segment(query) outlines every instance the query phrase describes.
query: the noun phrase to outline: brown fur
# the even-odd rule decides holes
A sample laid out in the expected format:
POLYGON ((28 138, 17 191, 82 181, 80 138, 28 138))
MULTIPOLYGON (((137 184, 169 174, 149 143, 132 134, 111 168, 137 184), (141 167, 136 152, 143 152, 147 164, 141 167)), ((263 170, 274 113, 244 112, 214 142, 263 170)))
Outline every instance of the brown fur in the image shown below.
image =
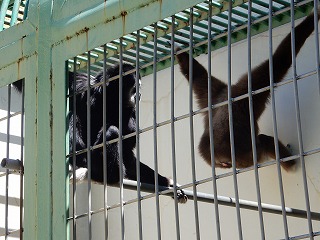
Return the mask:
MULTIPOLYGON (((233 114, 233 123, 236 165, 237 168, 245 168, 253 165, 252 149, 248 97, 242 100, 234 102, 232 106, 233 114)), ((214 154, 217 167, 228 168, 232 167, 231 153, 228 106, 224 106, 213 109, 214 143, 214 154)), ((274 137, 259 134, 258 120, 265 109, 270 95, 270 91, 266 91, 253 96, 254 121, 258 162, 262 162, 264 154, 275 159, 274 137)), ((291 50, 291 33, 289 33, 282 41, 273 55, 273 60, 274 70, 273 74, 275 83, 280 82, 288 71, 292 63, 291 50)), ((208 107, 208 75, 206 69, 197 61, 193 58, 193 88, 198 104, 202 109, 208 107)), ((309 14, 295 29, 295 34, 296 54, 298 54, 301 48, 314 29, 313 14, 309 14)), ((269 60, 267 60, 252 70, 252 90, 260 89, 269 86, 269 60)), ((211 164, 208 111, 204 113, 204 125, 205 129, 199 144, 199 152, 208 164, 211 164)), ((216 104, 227 100, 227 85, 215 77, 211 76, 212 86, 212 104, 216 104)), ((248 75, 244 74, 235 85, 231 85, 232 98, 248 93, 248 75)), ((185 52, 176 56, 182 73, 189 81, 189 54, 185 52)), ((287 148, 279 140, 279 148, 280 158, 284 158, 291 155, 287 148)), ((287 171, 295 164, 295 160, 294 161, 281 162, 282 167, 287 171)))

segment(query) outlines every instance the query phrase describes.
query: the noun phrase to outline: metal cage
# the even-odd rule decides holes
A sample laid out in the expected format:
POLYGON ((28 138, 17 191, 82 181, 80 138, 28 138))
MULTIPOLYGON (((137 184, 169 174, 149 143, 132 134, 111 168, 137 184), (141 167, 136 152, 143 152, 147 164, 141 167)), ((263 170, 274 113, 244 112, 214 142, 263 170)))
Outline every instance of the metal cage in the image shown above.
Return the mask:
MULTIPOLYGON (((317 160, 319 156, 319 96, 320 90, 318 20, 314 18, 314 32, 308 39, 296 57, 294 52, 287 57, 292 59, 292 66, 282 81, 278 83, 273 82, 272 54, 283 38, 291 32, 293 47, 295 40, 294 27, 313 11, 317 15, 318 1, 303 0, 299 1, 237 1, 163 1, 140 0, 131 2, 119 0, 79 2, 80 1, 30 1, 1 1, 0 31, 0 53, 4 57, 0 59, 0 86, 7 90, 6 124, 5 143, 9 147, 11 118, 19 113, 21 124, 19 158, 8 147, 3 166, 13 158, 22 160, 19 188, 7 180, 2 184, 1 178, 9 179, 12 169, 0 174, 0 184, 6 188, 0 199, 5 198, 4 209, 3 235, 4 239, 15 238, 14 232, 20 228, 20 239, 260 239, 315 239, 320 235, 319 224, 319 175, 317 160), (259 121, 260 131, 275 137, 276 160, 267 158, 263 163, 257 162, 257 152, 253 150, 253 165, 237 169, 233 131, 234 125, 233 106, 244 99, 248 102, 252 149, 256 149, 253 98, 270 90, 270 103, 259 121), (189 85, 177 64, 177 55, 189 52, 189 75, 193 75, 193 57, 207 69, 208 74, 222 79, 228 85, 227 100, 213 104, 211 91, 207 91, 206 108, 200 108, 196 101, 193 78, 189 78, 189 85), (217 146, 213 142, 216 126, 212 122, 212 112, 223 107, 227 108, 232 166, 229 170, 216 167, 214 152, 217 146), (251 87, 251 69, 269 59, 270 85, 257 89, 248 88, 247 93, 232 98, 231 85, 243 74, 248 72, 248 82, 251 87), (135 100, 136 130, 128 133, 122 123, 124 118, 123 89, 127 76, 135 76, 135 97, 142 95, 140 101, 135 100), (106 119, 111 112, 107 108, 113 101, 107 102, 106 90, 113 81, 119 84, 116 101, 118 137, 109 140, 105 133, 109 126, 106 119), (120 163, 119 183, 107 184, 107 149, 112 143, 118 146, 116 156, 120 163), (211 165, 204 162, 197 149, 203 129, 203 114, 208 114, 210 138, 211 165), (121 164, 126 160, 125 145, 130 138, 135 140, 136 180, 128 179, 121 164), (146 164, 158 174, 172 178, 172 186, 160 186, 158 177, 154 177, 155 184, 144 184, 139 162, 146 164), (10 195, 11 188, 20 193, 20 226, 10 230, 10 195), (93 180, 94 154, 101 153, 103 178, 99 183, 93 180), (292 155, 283 159, 279 156, 278 138, 290 144, 292 155), (11 84, 22 78, 25 86, 22 95, 11 97, 11 84), (284 172, 279 163, 296 159, 298 164, 294 172, 284 172), (93 95, 96 91, 103 100, 99 109, 91 108, 93 95), (79 111, 83 113, 83 130, 78 137, 75 132, 80 120, 74 117, 79 111), (103 122, 96 142, 89 138, 94 133, 97 120, 103 122), (119 70, 114 76, 108 77, 107 70, 119 64, 119 70), (178 204, 181 189, 188 198, 187 204, 178 204), (19 111, 11 111, 10 105, 17 100, 22 103, 19 111), (79 147, 71 140, 85 135, 79 147), (84 88, 77 87, 77 75, 83 80, 84 88), (125 63, 134 66, 128 71, 124 70, 125 63), (84 156, 79 167, 76 160, 78 156, 84 156), (81 179, 77 179, 79 169, 84 171, 81 179), (76 100, 85 95, 82 105, 76 100), (96 82, 98 73, 101 78, 96 82)), ((208 89, 213 88, 208 77, 208 89)))

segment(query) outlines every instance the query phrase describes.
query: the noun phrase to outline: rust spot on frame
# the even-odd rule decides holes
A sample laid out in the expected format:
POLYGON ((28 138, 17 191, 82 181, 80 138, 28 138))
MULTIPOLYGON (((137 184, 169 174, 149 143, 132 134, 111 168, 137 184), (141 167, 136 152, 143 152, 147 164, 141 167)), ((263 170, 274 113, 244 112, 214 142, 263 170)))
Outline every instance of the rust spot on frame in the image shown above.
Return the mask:
POLYGON ((84 33, 88 34, 89 29, 90 28, 86 27, 82 29, 74 34, 75 35, 69 36, 71 35, 67 36, 66 36, 65 40, 62 40, 52 45, 52 46, 56 46, 65 41, 69 41, 70 40, 75 36, 79 36, 84 33))
POLYGON ((127 11, 123 11, 122 10, 121 15, 123 22, 122 21, 123 25, 123 35, 125 33, 125 29, 126 15, 129 13, 127 11))
POLYGON ((90 29, 86 27, 80 30, 81 31, 76 32, 77 37, 78 36, 84 33, 87 33, 89 30, 90 29))
POLYGON ((128 14, 127 11, 122 11, 121 14, 122 17, 124 17, 128 14))

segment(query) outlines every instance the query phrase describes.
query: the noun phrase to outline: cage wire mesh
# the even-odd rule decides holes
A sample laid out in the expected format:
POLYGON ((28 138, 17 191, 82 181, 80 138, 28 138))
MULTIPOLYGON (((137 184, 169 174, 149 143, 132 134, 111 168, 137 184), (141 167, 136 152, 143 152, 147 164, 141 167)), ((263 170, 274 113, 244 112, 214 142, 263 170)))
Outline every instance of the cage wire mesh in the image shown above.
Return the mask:
POLYGON ((21 93, 14 89, 11 84, 0 89, 1 93, 1 115, 0 119, 1 139, 0 144, 1 148, 0 185, 0 239, 23 239, 23 193, 24 189, 23 184, 23 163, 24 119, 24 85, 23 80, 20 80, 21 93))
MULTIPOLYGON (((205 1, 198 5, 78 56, 68 61, 69 75, 69 90, 67 97, 70 111, 69 122, 70 151, 66 157, 70 160, 70 200, 71 206, 68 220, 72 239, 255 239, 315 239, 319 234, 319 173, 316 169, 319 152, 319 136, 316 121, 319 117, 318 22, 314 17, 315 33, 311 34, 296 58, 294 52, 286 55, 284 59, 292 59, 292 66, 280 82, 273 81, 280 66, 279 61, 273 65, 273 53, 284 38, 301 20, 295 21, 295 16, 309 14, 313 6, 317 9, 318 1, 250 1, 232 9, 230 4, 225 11, 217 14, 217 8, 223 8, 217 2, 205 1), (251 164, 237 168, 239 142, 237 133, 238 116, 234 110, 241 102, 245 104, 250 140, 249 144, 251 164), (255 100, 270 91, 270 103, 259 121, 260 131, 274 137, 275 160, 267 157, 260 163, 258 148, 259 141, 255 100), (219 100, 215 99, 217 92, 205 91, 199 94, 205 96, 200 100, 196 100, 197 76, 200 67, 193 61, 192 56, 207 70, 208 74, 218 78, 227 84, 224 97, 219 100), (230 158, 226 163, 214 153, 219 147, 214 136, 217 128, 228 128, 228 139, 223 140, 230 143, 230 158), (204 124, 208 126, 208 141, 206 147, 212 161, 207 164, 199 153, 197 147, 203 133, 203 115, 207 116, 204 124), (262 75, 267 75, 268 85, 256 88, 257 75, 254 68, 269 58, 266 70, 260 70, 262 75), (245 94, 236 94, 231 86, 247 71, 245 94), (213 116, 221 109, 228 113, 228 118, 223 120, 228 126, 218 125, 213 116), (183 60, 190 66, 182 75, 176 60, 189 52, 189 57, 183 60), (290 144, 291 156, 283 156, 277 139, 290 144), (292 161, 297 161, 294 171, 284 171, 280 163, 292 161), (152 180, 146 178, 146 172, 140 168, 140 162, 148 165, 156 173, 150 172, 152 180), (161 186, 157 173, 172 179, 170 186, 161 186), (284 19, 290 22, 286 25, 273 30, 284 19), (188 203, 180 204, 183 193, 188 197, 188 203), (128 118, 128 108, 134 111, 135 117, 128 118), (130 152, 133 148, 137 162, 133 161, 130 152), (259 27, 267 33, 257 35, 259 27)), ((215 88, 216 80, 203 74, 201 80, 208 89, 215 88)), ((294 46, 296 36, 293 30, 290 42, 294 46)))
MULTIPOLYGON (((319 237, 319 174, 317 161, 319 157, 319 72, 318 20, 314 18, 315 30, 303 45, 296 58, 294 52, 286 57, 292 59, 292 66, 281 82, 273 83, 279 64, 273 64, 272 54, 282 40, 301 20, 294 20, 318 8, 318 1, 249 1, 232 8, 228 3, 205 1, 193 7, 71 59, 67 63, 69 71, 69 89, 68 93, 70 150, 67 155, 70 162, 70 214, 68 220, 72 239, 235 239, 313 239, 319 237), (215 94, 207 91, 202 93, 206 107, 201 107, 195 93, 196 78, 186 77, 175 64, 177 59, 187 53, 207 69, 208 74, 218 78, 228 85, 225 97, 220 101, 215 101, 215 94), (245 101, 248 115, 253 159, 252 165, 241 169, 234 167, 238 161, 236 135, 237 114, 233 110, 241 101, 245 101), (255 99, 269 91, 271 96, 270 103, 259 120, 260 132, 275 137, 275 159, 267 158, 263 163, 259 162, 257 148, 259 140, 255 134, 255 99), (230 142, 231 162, 220 162, 215 153, 219 146, 214 136, 220 126, 215 125, 213 115, 220 109, 227 111, 228 139, 224 141, 230 142), (255 82, 254 67, 269 58, 270 83, 266 87, 256 88, 250 84, 255 82), (208 126, 209 138, 207 150, 212 160, 211 165, 206 163, 198 150, 204 126, 208 126), (235 95, 231 87, 246 71, 249 84, 245 94, 235 95), (296 171, 284 172, 279 161, 297 160, 296 171), (291 146, 291 155, 282 158, 277 139, 291 146), (208 114, 208 124, 203 125, 203 117, 208 114), (127 107, 134 110, 128 118, 127 107), (113 166, 120 161, 120 171, 113 166), (156 179, 152 170, 162 175, 156 179), (185 201, 184 195, 188 197, 188 203, 178 204, 185 201), (288 21, 287 25, 273 29, 288 21), (166 186, 166 178, 172 179, 166 186)), ((23 160, 23 95, 16 94, 10 85, 4 88, 1 95, 3 112, 1 117, 3 165, 0 174, 1 199, 0 239, 22 238, 23 190, 22 164, 14 159, 23 160)), ((22 20, 26 1, 1 1, 0 28, 4 29, 22 20)), ((191 66, 185 75, 190 76, 196 74, 197 68, 190 57, 186 61, 191 66)), ((216 83, 205 77, 209 90, 216 83)), ((293 47, 297 36, 293 32, 291 40, 293 47)))

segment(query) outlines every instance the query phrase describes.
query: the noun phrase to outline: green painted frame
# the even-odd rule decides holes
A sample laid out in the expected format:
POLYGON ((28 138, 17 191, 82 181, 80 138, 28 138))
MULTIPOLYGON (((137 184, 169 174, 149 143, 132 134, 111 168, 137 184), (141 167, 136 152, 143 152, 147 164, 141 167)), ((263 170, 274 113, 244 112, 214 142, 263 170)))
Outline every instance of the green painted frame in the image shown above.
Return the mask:
POLYGON ((25 96, 25 162, 24 239, 48 239, 60 240, 69 238, 67 218, 69 204, 68 199, 69 180, 67 178, 67 167, 65 159, 66 145, 66 111, 65 62, 70 58, 134 31, 189 7, 201 2, 201 0, 138 0, 134 1, 118 0, 101 1, 55 0, 29 0, 28 19, 5 30, 0 33, 0 54, 7 57, 0 58, 0 87, 4 86, 24 77, 26 83, 25 96), (145 18, 140 18, 141 14, 153 11, 153 15, 147 14, 145 18))
MULTIPOLYGON (((199 3, 204 0, 110 0, 106 1, 96 0, 89 1, 69 0, 30 0, 28 18, 24 21, 1 32, 0 33, 0 54, 5 57, 0 58, 0 87, 4 86, 17 80, 24 78, 26 82, 25 105, 25 195, 24 239, 50 239, 54 240, 69 239, 69 234, 67 221, 69 204, 68 200, 69 182, 67 175, 67 165, 65 160, 66 146, 66 92, 65 79, 66 61, 70 58, 149 25, 199 3), (145 14, 150 12, 154 14, 145 14)), ((233 5, 239 5, 248 1, 234 0, 233 5)), ((226 8, 228 1, 221 1, 222 7, 226 8)))

